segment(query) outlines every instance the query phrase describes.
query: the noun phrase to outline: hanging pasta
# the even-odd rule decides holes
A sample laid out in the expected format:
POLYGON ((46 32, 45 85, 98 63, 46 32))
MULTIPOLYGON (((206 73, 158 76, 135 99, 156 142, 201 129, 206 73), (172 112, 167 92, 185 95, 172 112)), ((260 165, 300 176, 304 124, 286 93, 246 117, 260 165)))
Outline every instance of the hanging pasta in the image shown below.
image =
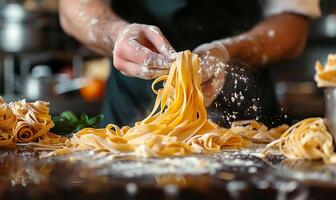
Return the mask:
POLYGON ((187 51, 178 53, 177 60, 171 65, 169 75, 162 76, 156 79, 152 85, 153 92, 157 95, 155 103, 151 113, 143 120, 135 123, 134 127, 125 127, 119 128, 118 126, 111 124, 102 129, 97 129, 87 128, 80 131, 71 138, 69 143, 73 147, 84 150, 91 149, 107 151, 115 153, 122 152, 133 152, 142 156, 182 156, 192 153, 217 152, 224 148, 240 148, 244 143, 243 139, 238 135, 227 129, 221 128, 216 124, 208 120, 202 93, 200 89, 201 77, 198 72, 199 68, 199 60, 197 55, 187 51), (166 82, 164 87, 156 90, 155 86, 162 81, 166 82))

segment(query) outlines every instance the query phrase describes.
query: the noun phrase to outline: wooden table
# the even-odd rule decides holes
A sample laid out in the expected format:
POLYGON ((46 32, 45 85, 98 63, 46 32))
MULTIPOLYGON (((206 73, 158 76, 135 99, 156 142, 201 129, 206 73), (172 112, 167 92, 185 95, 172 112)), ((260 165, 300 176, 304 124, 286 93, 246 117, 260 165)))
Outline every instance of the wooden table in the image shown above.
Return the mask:
POLYGON ((25 148, 0 151, 0 199, 147 199, 242 199, 246 200, 251 199, 336 199, 336 166, 325 165, 318 161, 313 162, 293 160, 286 160, 281 156, 275 155, 264 158, 257 157, 254 150, 247 150, 223 152, 217 154, 193 156, 188 158, 156 159, 137 158, 132 156, 122 157, 116 157, 89 152, 81 152, 70 155, 40 159, 41 153, 25 148))

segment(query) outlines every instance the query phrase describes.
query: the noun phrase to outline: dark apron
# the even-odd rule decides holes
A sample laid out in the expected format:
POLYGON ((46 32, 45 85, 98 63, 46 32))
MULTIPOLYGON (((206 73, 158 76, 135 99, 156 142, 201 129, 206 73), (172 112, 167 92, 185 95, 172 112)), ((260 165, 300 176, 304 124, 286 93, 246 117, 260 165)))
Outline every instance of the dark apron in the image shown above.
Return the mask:
MULTIPOLYGON (((261 20, 262 15, 261 8, 257 0, 245 0, 243 1, 231 0, 139 0, 112 0, 112 7, 115 12, 124 19, 132 23, 140 23, 154 25, 158 26, 171 43, 174 48, 178 51, 190 49, 191 50, 201 44, 215 40, 231 36, 247 30, 261 20)), ((150 87, 152 81, 147 81, 139 79, 126 77, 112 67, 111 74, 108 81, 103 109, 103 113, 105 116, 104 125, 110 123, 114 123, 118 125, 131 125, 136 121, 143 119, 151 110, 155 97, 150 87)), ((232 110, 236 113, 240 109, 224 106, 226 103, 223 96, 230 92, 230 88, 225 86, 224 91, 216 100, 215 104, 209 109, 209 113, 213 120, 222 125, 227 125, 230 120, 224 119, 219 115, 223 114, 228 114, 232 110)), ((266 97, 258 97, 264 101, 265 106, 259 105, 257 106, 264 108, 257 111, 259 116, 266 111, 271 111, 277 108, 270 82, 267 77, 263 75, 262 86, 270 87, 260 89, 269 93, 272 98, 266 97)), ((256 116, 246 116, 246 112, 241 112, 237 114, 237 118, 250 117, 256 116)), ((227 76, 231 76, 229 72, 227 76)))

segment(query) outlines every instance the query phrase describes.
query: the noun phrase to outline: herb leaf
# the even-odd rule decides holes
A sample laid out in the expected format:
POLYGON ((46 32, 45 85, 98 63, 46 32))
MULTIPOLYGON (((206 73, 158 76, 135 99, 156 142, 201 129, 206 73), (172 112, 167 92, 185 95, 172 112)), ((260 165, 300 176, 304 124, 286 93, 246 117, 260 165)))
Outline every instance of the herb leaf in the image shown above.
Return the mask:
POLYGON ((54 116, 52 119, 55 125, 51 130, 51 132, 61 135, 67 135, 79 131, 84 128, 92 127, 93 128, 97 128, 99 124, 103 119, 103 115, 93 116, 95 117, 89 117, 86 113, 82 113, 79 118, 72 112, 70 111, 65 111, 58 116, 54 116))

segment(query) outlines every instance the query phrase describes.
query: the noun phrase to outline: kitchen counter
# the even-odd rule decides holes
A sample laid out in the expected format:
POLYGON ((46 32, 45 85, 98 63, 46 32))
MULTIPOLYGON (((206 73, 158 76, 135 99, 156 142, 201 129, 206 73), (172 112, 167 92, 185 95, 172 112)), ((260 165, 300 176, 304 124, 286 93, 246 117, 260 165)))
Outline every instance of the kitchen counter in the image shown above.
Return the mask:
POLYGON ((113 156, 102 153, 86 152, 79 152, 64 156, 41 158, 46 153, 40 153, 28 148, 17 149, 0 151, 0 199, 147 199, 264 199, 336 199, 336 166, 326 165, 319 161, 288 160, 274 152, 269 156, 265 158, 260 157, 256 149, 249 149, 237 151, 227 151, 210 155, 198 155, 181 158, 148 159, 129 156, 113 156))

